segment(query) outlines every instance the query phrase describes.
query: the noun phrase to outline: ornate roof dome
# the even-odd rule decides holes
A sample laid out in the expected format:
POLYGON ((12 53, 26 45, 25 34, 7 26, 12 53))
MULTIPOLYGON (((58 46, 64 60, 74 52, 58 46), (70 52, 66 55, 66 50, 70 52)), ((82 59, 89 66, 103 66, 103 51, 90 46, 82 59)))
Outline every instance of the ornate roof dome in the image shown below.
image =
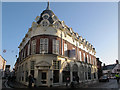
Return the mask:
POLYGON ((58 20, 57 16, 54 14, 52 10, 50 10, 49 5, 49 1, 46 9, 46 10, 43 11, 40 16, 39 20, 37 21, 38 25, 43 19, 47 19, 52 25, 54 21, 58 20))

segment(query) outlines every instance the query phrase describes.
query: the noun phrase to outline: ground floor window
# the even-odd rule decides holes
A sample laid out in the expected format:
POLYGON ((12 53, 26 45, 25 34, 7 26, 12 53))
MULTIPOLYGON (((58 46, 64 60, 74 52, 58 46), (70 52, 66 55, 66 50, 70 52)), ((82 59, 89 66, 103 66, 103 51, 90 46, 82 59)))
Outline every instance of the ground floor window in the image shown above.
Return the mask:
POLYGON ((91 79, 91 68, 89 66, 88 71, 88 79, 91 79))
POLYGON ((59 70, 54 70, 53 73, 53 83, 58 83, 59 81, 59 70))
POLYGON ((64 71, 62 72, 63 82, 67 82, 67 78, 69 78, 69 83, 70 81, 70 71, 64 71))
POLYGON ((88 72, 88 79, 91 79, 91 72, 88 72))

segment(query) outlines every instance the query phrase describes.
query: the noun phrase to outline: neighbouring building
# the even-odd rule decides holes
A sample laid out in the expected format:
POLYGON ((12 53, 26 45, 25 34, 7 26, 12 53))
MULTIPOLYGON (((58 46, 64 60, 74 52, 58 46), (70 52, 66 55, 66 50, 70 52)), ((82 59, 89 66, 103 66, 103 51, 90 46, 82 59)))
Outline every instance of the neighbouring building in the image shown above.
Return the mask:
POLYGON ((6 76, 5 75, 5 71, 6 61, 0 54, 0 72, 2 77, 6 76))
POLYGON ((102 72, 102 62, 98 59, 100 58, 96 58, 97 62, 97 66, 98 72, 97 70, 98 75, 98 79, 103 75, 102 72))
POLYGON ((49 7, 49 1, 47 7, 41 14, 41 15, 36 17, 36 21, 31 24, 33 25, 29 29, 19 46, 19 56, 15 64, 15 73, 17 81, 18 81, 26 85, 28 85, 28 77, 31 73, 35 79, 36 77, 36 82, 37 86, 48 86, 54 85, 52 86, 59 85, 64 85, 66 82, 68 77, 70 82, 74 81, 73 80, 73 76, 75 79, 78 75, 79 77, 79 81, 82 82, 92 82, 97 80, 97 65, 96 58, 95 54, 96 54, 95 48, 91 44, 76 33, 74 32, 72 28, 70 28, 66 25, 65 25, 64 21, 60 21, 57 17, 49 7))
POLYGON ((11 76, 10 67, 10 65, 6 65, 5 72, 5 77, 7 77, 11 76))
POLYGON ((120 65, 118 60, 117 59, 115 64, 105 65, 103 67, 103 75, 108 75, 110 77, 114 77, 116 73, 120 73, 120 65))

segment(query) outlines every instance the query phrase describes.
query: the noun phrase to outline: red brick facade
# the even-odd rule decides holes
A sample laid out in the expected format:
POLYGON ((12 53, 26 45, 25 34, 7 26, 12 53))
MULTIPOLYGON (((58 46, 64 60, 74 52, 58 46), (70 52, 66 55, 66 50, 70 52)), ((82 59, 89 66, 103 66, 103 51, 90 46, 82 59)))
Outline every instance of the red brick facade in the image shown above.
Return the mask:
MULTIPOLYGON (((37 40, 36 41, 36 54, 40 54, 40 39, 43 38, 48 38, 48 54, 52 54, 52 40, 54 39, 59 40, 59 54, 62 55, 62 51, 61 46, 63 46, 63 56, 64 54, 64 43, 68 44, 67 45, 67 49, 68 51, 73 49, 74 48, 75 48, 76 54, 76 59, 79 60, 80 56, 79 57, 79 52, 77 51, 81 51, 81 58, 83 62, 84 60, 83 52, 84 54, 85 52, 85 57, 87 60, 87 56, 88 54, 88 58, 87 62, 88 60, 90 64, 90 55, 91 57, 91 64, 95 64, 93 62, 93 57, 95 61, 96 59, 95 60, 96 57, 83 50, 80 48, 79 48, 65 40, 62 39, 56 36, 48 35, 37 35, 39 36, 35 36, 31 38, 31 40, 29 40, 29 41, 21 51, 19 54, 20 57, 19 57, 21 61, 22 53, 23 51, 23 54, 25 49, 26 51, 25 50, 26 53, 24 57, 27 57, 28 47, 29 42, 31 44, 32 40, 37 40), (63 41, 63 44, 60 42, 63 41)), ((31 54, 31 45, 30 46, 30 56, 31 54)))

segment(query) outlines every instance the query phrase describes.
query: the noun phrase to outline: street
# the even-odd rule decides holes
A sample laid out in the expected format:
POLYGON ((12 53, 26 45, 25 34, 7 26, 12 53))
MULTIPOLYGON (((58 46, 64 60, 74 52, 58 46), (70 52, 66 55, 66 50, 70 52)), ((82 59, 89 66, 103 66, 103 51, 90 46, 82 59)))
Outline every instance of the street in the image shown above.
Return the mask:
POLYGON ((116 88, 120 89, 120 83, 118 84, 116 80, 117 79, 110 79, 109 82, 99 82, 93 85, 91 85, 85 88, 110 88, 108 89, 112 88, 110 89, 116 88))
MULTIPOLYGON (((83 89, 87 90, 85 89, 90 90, 90 89, 93 90, 97 90, 95 89, 100 90, 120 90, 120 83, 118 84, 117 85, 116 79, 110 79, 109 82, 99 82, 95 84, 91 85, 92 84, 88 85, 84 85, 86 86, 82 88, 80 87, 74 88, 76 89, 78 89, 85 90, 83 89)), ((13 89, 14 88, 10 88, 6 82, 6 80, 3 80, 2 86, 3 90, 9 89, 13 89)), ((69 87, 58 87, 60 88, 56 87, 49 88, 45 87, 45 89, 53 89, 51 90, 58 88, 56 89, 66 89, 69 87)), ((38 89, 43 89, 43 87, 37 87, 39 88, 35 88, 38 89)), ((20 88, 22 87, 19 87, 19 85, 16 87, 20 88)), ((34 87, 33 89, 35 89, 34 87)), ((70 87, 69 89, 71 89, 70 87)), ((17 85, 17 84, 16 83, 16 85, 17 85)), ((27 89, 27 88, 26 87, 26 89, 27 89)))

